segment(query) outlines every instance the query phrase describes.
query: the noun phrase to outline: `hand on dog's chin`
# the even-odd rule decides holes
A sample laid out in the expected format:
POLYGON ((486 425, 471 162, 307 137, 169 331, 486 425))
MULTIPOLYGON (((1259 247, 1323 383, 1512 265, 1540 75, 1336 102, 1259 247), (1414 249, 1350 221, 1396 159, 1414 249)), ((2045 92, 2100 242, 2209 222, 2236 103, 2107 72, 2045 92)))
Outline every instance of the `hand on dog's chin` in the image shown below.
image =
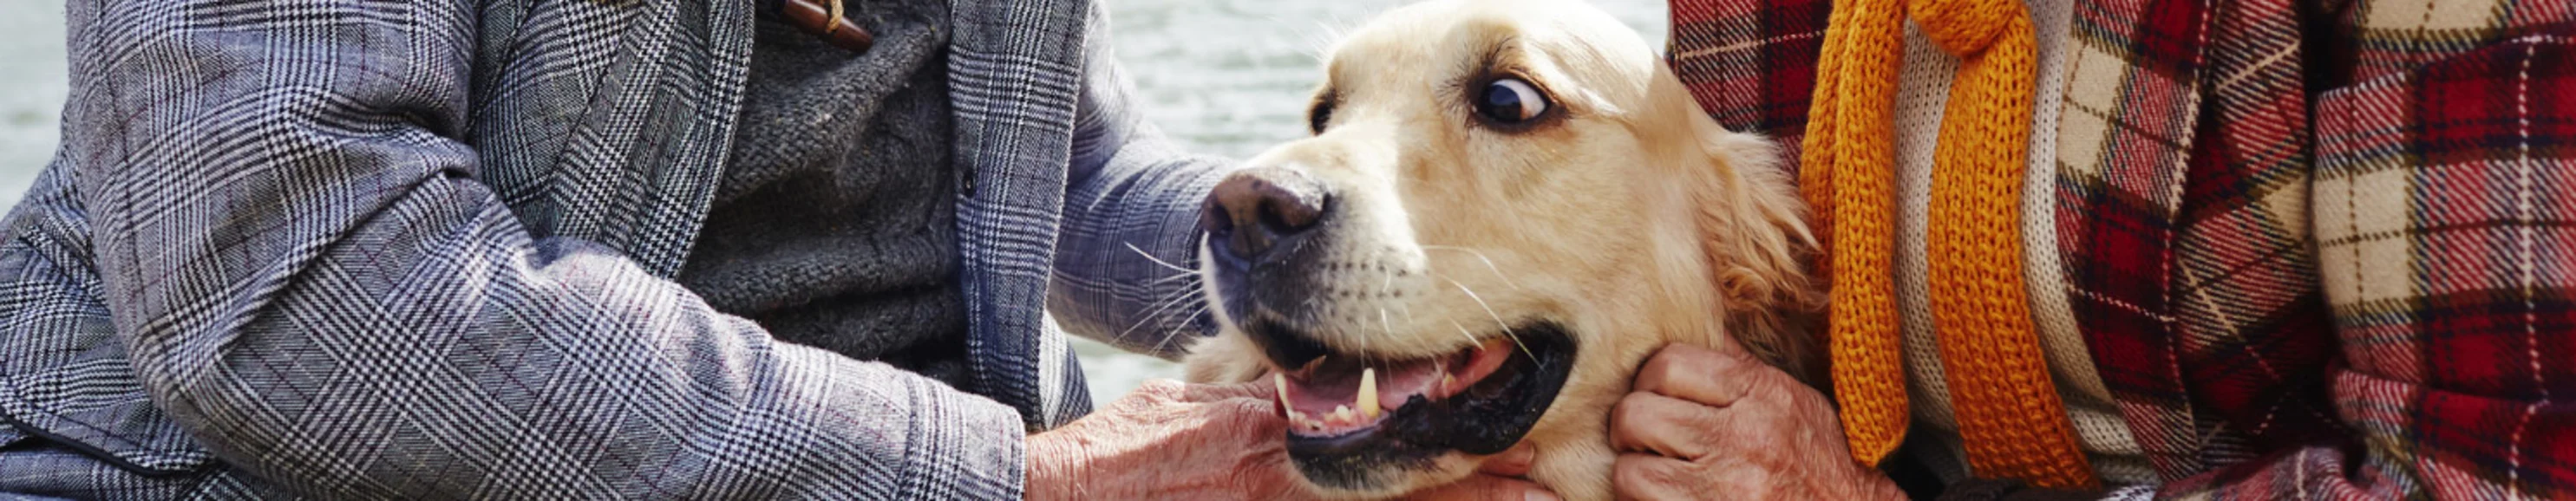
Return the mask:
POLYGON ((1612 443, 1621 453, 1614 466, 1613 487, 1621 498, 1802 500, 1809 499, 1896 500, 1906 497, 1884 473, 1853 461, 1836 413, 1822 394, 1731 345, 1718 350, 1674 344, 1653 355, 1636 376, 1634 390, 1612 409, 1612 443))

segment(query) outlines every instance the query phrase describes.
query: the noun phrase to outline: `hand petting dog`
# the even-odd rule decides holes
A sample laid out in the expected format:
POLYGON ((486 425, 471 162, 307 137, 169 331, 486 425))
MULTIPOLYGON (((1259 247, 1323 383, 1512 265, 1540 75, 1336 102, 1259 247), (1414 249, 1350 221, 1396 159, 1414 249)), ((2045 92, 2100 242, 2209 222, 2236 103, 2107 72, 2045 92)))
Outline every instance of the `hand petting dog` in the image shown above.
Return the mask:
POLYGON ((1305 497, 1278 436, 1285 432, 1286 420, 1276 415, 1271 392, 1261 385, 1186 385, 1168 380, 1152 380, 1101 410, 1059 428, 1028 436, 1026 444, 1026 493, 1033 499, 1097 500, 1108 499, 1294 499, 1305 497))
POLYGON ((1612 488, 1622 499, 1881 500, 1906 499, 1903 493, 1883 473, 1853 461, 1836 413, 1822 394, 1728 342, 1716 349, 1676 344, 1658 351, 1637 374, 1633 389, 1611 411, 1611 440, 1621 453, 1613 467, 1612 488))

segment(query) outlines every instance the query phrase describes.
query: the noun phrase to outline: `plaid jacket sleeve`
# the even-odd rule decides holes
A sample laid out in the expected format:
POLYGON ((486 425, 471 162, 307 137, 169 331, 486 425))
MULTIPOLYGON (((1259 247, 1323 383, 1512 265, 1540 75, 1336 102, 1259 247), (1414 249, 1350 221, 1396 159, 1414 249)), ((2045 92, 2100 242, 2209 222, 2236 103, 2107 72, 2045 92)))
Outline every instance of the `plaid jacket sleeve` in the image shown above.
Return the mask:
MULTIPOLYGON (((73 17, 72 87, 62 158, 92 232, 95 265, 114 329, 153 402, 227 464, 289 489, 328 498, 570 499, 605 494, 652 498, 1005 498, 1019 493, 1022 425, 1014 410, 901 371, 776 342, 747 320, 716 313, 696 297, 605 247, 565 238, 535 238, 478 177, 478 152, 467 140, 479 14, 467 2, 184 2, 75 8, 105 16, 73 17)), ((631 17, 574 20, 614 33, 631 17)), ((748 12, 697 12, 710 18, 748 20, 748 12)))
POLYGON ((1117 66, 1111 47, 1106 9, 1093 8, 1089 18, 1081 95, 1078 106, 1064 219, 1050 283, 1049 310, 1068 332, 1136 351, 1169 358, 1178 356, 1190 340, 1214 328, 1203 304, 1195 269, 1200 233, 1197 216, 1204 196, 1234 166, 1228 160, 1184 153, 1144 119, 1134 100, 1133 84, 1117 66))

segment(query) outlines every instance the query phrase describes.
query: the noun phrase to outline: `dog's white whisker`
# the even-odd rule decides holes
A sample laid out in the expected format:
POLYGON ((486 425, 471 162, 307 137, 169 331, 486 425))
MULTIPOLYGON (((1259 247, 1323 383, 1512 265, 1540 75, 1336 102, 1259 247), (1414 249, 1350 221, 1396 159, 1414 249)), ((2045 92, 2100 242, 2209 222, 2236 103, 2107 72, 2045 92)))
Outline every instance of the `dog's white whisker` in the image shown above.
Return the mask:
MULTIPOLYGON (((1180 324, 1180 326, 1172 326, 1172 331, 1164 331, 1162 338, 1154 342, 1154 352, 1161 352, 1168 344, 1172 344, 1172 340, 1190 330, 1189 324, 1180 324)), ((1198 313, 1208 313, 1208 306, 1199 306, 1189 313, 1188 316, 1198 316, 1198 313)))
POLYGON ((1522 287, 1512 280, 1510 275, 1502 271, 1485 253, 1471 248, 1436 245, 1420 245, 1419 247, 1428 250, 1447 250, 1463 252, 1477 258, 1493 273, 1500 279, 1516 290, 1522 290, 1522 287))
POLYGON ((1160 299, 1155 300, 1152 304, 1158 304, 1166 302, 1184 300, 1199 297, 1205 290, 1205 283, 1193 283, 1168 292, 1160 299))
POLYGON ((1382 306, 1378 308, 1378 312, 1381 322, 1381 330, 1382 334, 1390 338, 1394 337, 1386 308, 1382 306))
POLYGON ((1156 319, 1168 309, 1181 303, 1188 294, 1176 294, 1170 297, 1149 303, 1146 315, 1139 318, 1135 323, 1115 337, 1122 337, 1144 324, 1156 319))
POLYGON ((1160 285, 1175 280, 1195 277, 1198 274, 1195 272, 1178 273, 1149 281, 1142 284, 1147 286, 1160 285))
MULTIPOLYGON (((1376 308, 1380 321, 1382 335, 1391 339, 1395 338, 1389 315, 1382 299, 1377 302, 1376 308)), ((1385 295, 1392 287, 1393 272, 1389 270, 1381 269, 1382 280, 1380 289, 1376 292, 1381 296, 1385 295)))
POLYGON ((1136 246, 1131 242, 1123 242, 1122 244, 1139 255, 1156 264, 1187 274, 1196 273, 1197 270, 1176 265, 1158 258, 1136 246))
MULTIPOLYGON (((1184 323, 1183 325, 1176 326, 1165 334, 1162 337, 1153 347, 1151 351, 1156 352, 1161 352, 1169 344, 1171 340, 1177 337, 1186 331, 1188 326, 1184 323)), ((1186 315, 1183 318, 1193 317, 1206 312, 1210 309, 1211 305, 1204 304, 1186 315)))
POLYGON ((1473 333, 1454 320, 1448 321, 1458 330, 1464 339, 1468 342, 1470 346, 1480 345, 1482 343, 1474 337, 1473 333))
POLYGON ((1123 338, 1145 324, 1162 318, 1161 315, 1172 308, 1198 296, 1203 286, 1193 286, 1174 291, 1170 298, 1159 300, 1149 304, 1150 309, 1146 315, 1140 318, 1128 328, 1111 338, 1123 338))
POLYGON ((1443 278, 1465 293, 1493 318, 1505 335, 1527 355, 1536 358, 1534 351, 1530 350, 1524 342, 1513 332, 1508 324, 1491 306, 1469 287, 1453 279, 1443 278))

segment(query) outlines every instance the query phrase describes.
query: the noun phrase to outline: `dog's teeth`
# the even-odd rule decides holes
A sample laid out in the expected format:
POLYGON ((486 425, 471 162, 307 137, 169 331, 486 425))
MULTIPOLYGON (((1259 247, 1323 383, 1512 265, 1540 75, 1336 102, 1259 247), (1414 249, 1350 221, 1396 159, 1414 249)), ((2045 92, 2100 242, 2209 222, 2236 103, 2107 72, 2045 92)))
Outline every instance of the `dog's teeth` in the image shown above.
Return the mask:
POLYGON ((1379 416, 1381 410, 1378 399, 1373 368, 1364 368, 1355 403, 1359 406, 1361 416, 1373 420, 1379 416))
POLYGON ((1338 405, 1330 416, 1331 420, 1337 423, 1349 423, 1354 421, 1353 412, 1348 405, 1338 405))
POLYGON ((1289 392, 1284 380, 1284 374, 1274 373, 1274 384, 1276 391, 1276 397, 1278 405, 1283 409, 1287 409, 1291 408, 1289 401, 1289 392))
POLYGON ((1441 384, 1442 393, 1454 392, 1457 385, 1457 382, 1453 375, 1444 375, 1441 384))

